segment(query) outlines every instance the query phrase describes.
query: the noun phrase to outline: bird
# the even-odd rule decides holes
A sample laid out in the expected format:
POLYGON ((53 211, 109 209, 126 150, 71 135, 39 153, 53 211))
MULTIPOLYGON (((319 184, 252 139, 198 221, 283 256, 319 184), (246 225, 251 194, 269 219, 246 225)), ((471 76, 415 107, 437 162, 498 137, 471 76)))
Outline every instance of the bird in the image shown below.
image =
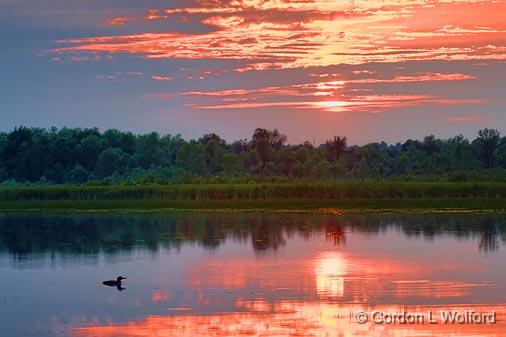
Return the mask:
POLYGON ((108 280, 103 282, 103 285, 109 286, 113 287, 114 286, 118 288, 119 290, 123 290, 124 288, 120 287, 122 286, 122 280, 127 278, 119 275, 116 280, 108 280))

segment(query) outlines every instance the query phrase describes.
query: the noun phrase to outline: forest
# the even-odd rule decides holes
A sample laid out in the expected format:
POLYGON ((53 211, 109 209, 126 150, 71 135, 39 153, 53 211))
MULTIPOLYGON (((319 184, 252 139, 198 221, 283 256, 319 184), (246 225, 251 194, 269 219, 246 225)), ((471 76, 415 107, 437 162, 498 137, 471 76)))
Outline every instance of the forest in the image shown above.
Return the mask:
POLYGON ((206 134, 196 140, 185 140, 179 135, 161 135, 155 132, 138 135, 113 129, 102 132, 95 128, 68 128, 56 129, 17 127, 13 131, 0 133, 0 184, 4 186, 70 184, 108 185, 113 184, 191 184, 228 182, 243 183, 260 181, 325 180, 417 180, 458 182, 471 181, 506 181, 506 137, 502 137, 497 129, 483 129, 478 131, 475 139, 470 140, 460 135, 447 139, 439 139, 430 135, 421 140, 408 140, 403 143, 390 144, 379 142, 359 146, 348 144, 346 136, 336 136, 317 146, 309 142, 301 144, 289 144, 285 135, 276 130, 257 128, 251 138, 228 142, 216 134, 206 134))

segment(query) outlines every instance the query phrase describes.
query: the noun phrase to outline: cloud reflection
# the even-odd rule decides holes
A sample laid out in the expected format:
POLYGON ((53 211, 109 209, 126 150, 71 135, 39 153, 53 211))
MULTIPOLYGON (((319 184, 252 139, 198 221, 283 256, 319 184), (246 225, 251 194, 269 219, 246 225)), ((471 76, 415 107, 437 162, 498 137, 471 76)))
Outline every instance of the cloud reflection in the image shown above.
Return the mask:
POLYGON ((251 336, 268 336, 272 337, 291 336, 376 336, 384 337, 399 336, 497 336, 504 334, 506 327, 506 305, 414 306, 401 306, 395 305, 360 308, 369 312, 375 311, 390 312, 426 312, 431 311, 437 313, 441 310, 463 311, 467 310, 486 313, 496 311, 498 323, 485 325, 475 324, 459 324, 457 330, 455 325, 449 324, 393 324, 389 325, 368 323, 363 325, 354 322, 353 314, 357 310, 357 306, 328 303, 282 301, 275 304, 275 311, 271 313, 260 312, 232 313, 223 313, 203 315, 193 314, 185 314, 173 316, 152 315, 140 320, 123 323, 111 323, 104 325, 76 326, 72 331, 72 335, 78 337, 106 337, 121 336, 126 337, 159 336, 201 337, 208 336, 222 337, 251 336))

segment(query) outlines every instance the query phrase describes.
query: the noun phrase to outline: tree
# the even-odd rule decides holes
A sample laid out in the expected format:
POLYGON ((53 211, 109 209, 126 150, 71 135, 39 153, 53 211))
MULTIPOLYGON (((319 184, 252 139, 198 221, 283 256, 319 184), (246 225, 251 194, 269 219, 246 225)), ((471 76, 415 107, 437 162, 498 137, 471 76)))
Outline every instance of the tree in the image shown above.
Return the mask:
POLYGON ((269 140, 271 144, 271 145, 275 150, 279 150, 285 144, 287 140, 287 136, 283 134, 281 134, 276 128, 269 133, 269 140))
POLYGON ((207 145, 210 141, 215 141, 218 146, 222 147, 222 148, 226 146, 226 141, 221 138, 221 137, 214 133, 210 133, 202 136, 199 140, 199 142, 200 142, 207 145))
POLYGON ((113 129, 102 132, 95 128, 81 129, 33 128, 19 127, 10 132, 0 132, 0 182, 49 184, 54 183, 85 183, 91 180, 101 179, 106 182, 173 183, 203 181, 211 176, 232 177, 240 175, 252 175, 278 177, 324 178, 329 177, 349 177, 373 179, 436 174, 443 179, 459 181, 481 177, 497 180, 506 177, 506 138, 501 139, 498 131, 491 129, 480 130, 476 139, 470 142, 461 135, 444 140, 429 135, 421 141, 411 139, 402 144, 372 143, 360 146, 348 146, 346 137, 336 136, 317 147, 308 142, 297 145, 286 144, 286 137, 276 129, 272 130, 257 128, 249 141, 245 139, 228 144, 219 136, 212 133, 204 135, 198 140, 185 140, 179 135, 173 136, 154 133, 138 135, 113 129), (478 172, 482 168, 487 168, 498 167, 494 174, 478 172))
POLYGON ((196 175, 205 176, 209 175, 209 170, 206 164, 206 149, 204 144, 195 141, 191 141, 184 144, 178 149, 176 163, 181 166, 189 172, 196 175))
POLYGON ((256 146, 256 143, 262 140, 270 141, 269 140, 269 131, 266 129, 262 128, 259 128, 255 129, 252 139, 253 146, 256 146))
POLYGON ((78 164, 74 166, 74 167, 69 173, 68 177, 68 181, 71 183, 75 183, 79 184, 84 183, 89 180, 90 172, 88 171, 83 167, 78 164))
POLYGON ((506 168, 506 137, 503 137, 498 147, 497 152, 497 161, 498 163, 502 168, 506 168))
POLYGON ((333 136, 335 137, 331 140, 327 140, 324 146, 327 160, 333 163, 335 163, 340 157, 346 148, 347 137, 333 136))
POLYGON ((446 143, 447 149, 451 158, 451 169, 456 170, 467 170, 476 169, 480 168, 481 162, 475 158, 477 157, 474 154, 473 147, 468 139, 464 138, 461 134, 454 137, 448 139, 446 143))
POLYGON ((268 140, 264 139, 259 139, 256 143, 255 147, 259 155, 262 165, 261 164, 260 175, 263 176, 264 174, 265 166, 270 159, 272 151, 272 149, 271 145, 268 140))
POLYGON ((98 156, 95 168, 95 175, 100 178, 104 178, 113 174, 117 172, 121 174, 125 171, 127 167, 128 157, 120 148, 110 148, 105 150, 98 156))
POLYGON ((286 135, 281 134, 277 129, 271 130, 261 128, 257 128, 254 133, 252 137, 252 142, 254 147, 260 141, 266 141, 276 150, 278 150, 286 143, 287 139, 286 135))
POLYGON ((78 163, 83 167, 88 170, 93 170, 99 154, 103 151, 104 147, 103 142, 100 135, 92 135, 87 136, 81 140, 76 149, 78 163))
POLYGON ((440 145, 439 141, 435 139, 436 138, 432 135, 425 137, 422 143, 422 150, 424 151, 427 156, 431 156, 432 154, 440 152, 440 145))
POLYGON ((155 166, 159 165, 162 158, 160 148, 160 137, 158 133, 154 132, 148 134, 140 136, 137 141, 137 147, 136 152, 139 162, 140 166, 145 169, 155 166))
POLYGON ((500 140, 500 134, 498 130, 494 129, 490 129, 486 128, 478 131, 478 138, 474 142, 478 152, 478 155, 482 160, 485 168, 490 168, 494 167, 495 151, 497 150, 500 140))
POLYGON ((230 177, 237 175, 237 173, 241 171, 241 165, 239 157, 236 154, 228 152, 230 153, 225 153, 223 156, 223 172, 225 176, 230 177))
POLYGON ((223 166, 223 155, 224 151, 222 147, 221 147, 216 139, 210 139, 205 144, 205 158, 206 164, 211 174, 214 175, 218 174, 222 170, 223 166))

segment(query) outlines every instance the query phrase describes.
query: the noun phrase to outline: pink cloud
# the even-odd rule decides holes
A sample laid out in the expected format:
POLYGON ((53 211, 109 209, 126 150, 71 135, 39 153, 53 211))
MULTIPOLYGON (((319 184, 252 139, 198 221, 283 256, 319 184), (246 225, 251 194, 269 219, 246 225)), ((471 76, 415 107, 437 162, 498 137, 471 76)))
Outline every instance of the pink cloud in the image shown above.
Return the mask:
POLYGON ((190 98, 200 98, 208 101, 201 103, 188 103, 187 106, 194 109, 213 110, 244 109, 275 107, 285 107, 309 109, 327 111, 357 111, 380 112, 387 111, 395 108, 425 105, 464 105, 479 104, 486 101, 482 99, 460 99, 440 97, 436 95, 404 94, 377 94, 369 93, 365 95, 358 93, 372 91, 367 89, 356 90, 352 87, 357 84, 400 83, 446 81, 463 81, 475 79, 472 75, 460 73, 432 73, 428 72, 411 75, 398 75, 389 78, 373 77, 358 79, 342 79, 342 75, 334 74, 329 74, 330 78, 324 81, 303 83, 284 86, 274 86, 253 88, 249 89, 243 88, 203 91, 190 91, 169 94, 159 93, 153 95, 160 99, 171 99, 177 95, 190 98))
POLYGON ((132 18, 124 16, 120 16, 116 17, 110 18, 106 20, 106 24, 109 26, 121 26, 125 24, 129 21, 133 19, 132 18))
MULTIPOLYGON (((397 62, 413 60, 506 60, 506 21, 503 14, 506 10, 506 1, 480 1, 464 2, 401 0, 350 2, 320 0, 308 1, 289 0, 279 1, 252 0, 237 2, 224 1, 202 2, 199 6, 160 10, 152 9, 145 15, 145 20, 173 20, 175 16, 185 17, 211 27, 208 31, 193 33, 143 33, 115 36, 100 36, 60 41, 64 46, 54 49, 58 53, 98 52, 134 54, 149 58, 245 60, 248 64, 237 69, 241 71, 346 64, 360 64, 372 62, 397 62)), ((112 24, 124 24, 126 17, 110 18, 112 24)))
POLYGON ((378 113, 388 111, 397 108, 418 106, 425 105, 440 105, 444 106, 481 104, 487 100, 479 99, 459 99, 443 98, 435 96, 423 95, 367 95, 365 96, 358 96, 351 98, 344 98, 340 100, 304 101, 279 101, 257 102, 234 102, 223 104, 189 104, 188 106, 195 109, 213 110, 236 109, 247 109, 273 107, 288 107, 304 109, 310 109, 333 112, 361 112, 378 113))
POLYGON ((154 75, 153 74, 152 79, 159 81, 168 81, 173 80, 173 77, 162 75, 154 75))
POLYGON ((468 116, 463 116, 453 117, 448 120, 453 123, 470 123, 474 124, 479 123, 483 123, 487 122, 487 118, 483 117, 485 116, 477 115, 466 115, 468 116))
POLYGON ((75 55, 77 56, 73 56, 72 55, 71 60, 76 61, 88 61, 90 58, 87 56, 81 56, 75 55))

